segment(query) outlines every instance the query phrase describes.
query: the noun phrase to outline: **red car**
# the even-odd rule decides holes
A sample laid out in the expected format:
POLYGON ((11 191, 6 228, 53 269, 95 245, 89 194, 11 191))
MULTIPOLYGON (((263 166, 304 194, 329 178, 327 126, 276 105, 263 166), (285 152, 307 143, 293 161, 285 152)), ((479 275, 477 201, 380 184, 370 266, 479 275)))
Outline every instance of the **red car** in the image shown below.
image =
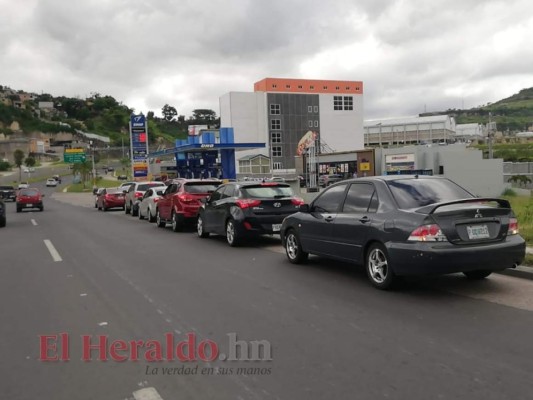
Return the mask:
POLYGON ((20 212, 24 209, 29 209, 36 208, 43 212, 44 207, 42 199, 44 196, 38 189, 34 188, 25 188, 19 190, 16 197, 16 211, 20 212))
POLYGON ((199 209, 202 204, 201 200, 209 196, 222 183, 217 180, 183 179, 175 179, 169 184, 164 193, 157 203, 156 218, 157 227, 165 227, 167 223, 171 223, 174 232, 181 231, 185 222, 190 221, 196 221, 198 215, 199 209))
POLYGON ((112 208, 118 208, 125 209, 125 197, 123 192, 121 188, 104 188, 98 195, 96 203, 98 210, 106 211, 112 208))

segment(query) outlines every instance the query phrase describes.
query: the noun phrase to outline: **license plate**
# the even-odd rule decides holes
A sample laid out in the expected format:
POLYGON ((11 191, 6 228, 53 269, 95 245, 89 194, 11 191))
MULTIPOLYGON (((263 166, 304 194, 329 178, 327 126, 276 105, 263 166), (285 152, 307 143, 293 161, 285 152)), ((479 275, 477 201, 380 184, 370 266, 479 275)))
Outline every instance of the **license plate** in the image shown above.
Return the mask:
POLYGON ((490 236, 489 231, 487 225, 476 225, 472 226, 467 226, 467 230, 468 236, 470 240, 482 239, 489 238, 490 236))
POLYGON ((33 206, 33 204, 26 204, 25 207, 32 208, 33 206))
POLYGON ((279 232, 281 228, 281 224, 273 224, 272 227, 272 231, 275 232, 279 232))

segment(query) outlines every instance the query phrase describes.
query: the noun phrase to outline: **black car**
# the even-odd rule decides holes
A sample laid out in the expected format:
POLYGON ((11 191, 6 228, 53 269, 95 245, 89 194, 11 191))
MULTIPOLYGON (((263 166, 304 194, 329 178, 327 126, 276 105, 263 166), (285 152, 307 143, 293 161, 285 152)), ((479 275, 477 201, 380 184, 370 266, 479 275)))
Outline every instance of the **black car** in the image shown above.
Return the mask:
POLYGON ((279 233, 283 219, 289 215, 297 212, 303 200, 294 196, 292 189, 288 184, 276 182, 233 182, 222 185, 215 191, 211 195, 201 207, 199 213, 197 225, 197 235, 203 238, 208 237, 210 233, 214 233, 226 236, 227 241, 230 246, 236 246, 245 238, 254 235, 279 233))
POLYGON ((0 198, 0 228, 5 227, 6 225, 6 210, 4 201, 0 198))
POLYGON ((0 186, 0 199, 16 201, 16 189, 12 186, 0 186))
POLYGON ((525 242, 518 232, 518 224, 508 201, 494 198, 477 198, 459 185, 445 178, 423 176, 389 176, 351 179, 331 186, 319 195, 311 204, 300 206, 300 212, 286 218, 281 229, 282 242, 290 263, 300 263, 305 261, 309 253, 364 265, 369 279, 373 285, 381 289, 390 288, 399 276, 463 272, 470 279, 481 279, 498 270, 514 267, 522 262, 525 256, 525 242))

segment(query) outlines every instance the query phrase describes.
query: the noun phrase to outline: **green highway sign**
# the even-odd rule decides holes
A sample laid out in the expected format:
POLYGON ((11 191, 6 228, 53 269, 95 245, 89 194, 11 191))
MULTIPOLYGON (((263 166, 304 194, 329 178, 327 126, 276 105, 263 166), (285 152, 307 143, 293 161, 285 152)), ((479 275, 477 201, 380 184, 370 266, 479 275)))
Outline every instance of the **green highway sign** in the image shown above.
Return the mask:
POLYGON ((81 163, 86 161, 86 153, 66 153, 65 151, 64 156, 64 162, 67 163, 81 163))

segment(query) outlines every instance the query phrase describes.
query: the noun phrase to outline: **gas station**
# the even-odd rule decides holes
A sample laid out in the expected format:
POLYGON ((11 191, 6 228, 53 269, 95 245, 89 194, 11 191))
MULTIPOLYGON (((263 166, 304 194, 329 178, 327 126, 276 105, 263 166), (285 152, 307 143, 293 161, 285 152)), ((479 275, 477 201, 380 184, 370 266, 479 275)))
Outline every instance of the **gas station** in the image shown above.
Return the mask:
POLYGON ((223 179, 236 179, 235 151, 264 148, 266 143, 235 143, 233 128, 221 128, 219 129, 203 129, 196 135, 191 135, 186 139, 178 139, 175 143, 175 147, 149 153, 148 158, 151 162, 150 171, 152 176, 163 175, 185 178, 192 179, 206 179, 210 178, 223 179), (168 173, 155 171, 155 166, 151 161, 165 156, 173 156, 175 161, 175 168, 168 169, 168 173))

